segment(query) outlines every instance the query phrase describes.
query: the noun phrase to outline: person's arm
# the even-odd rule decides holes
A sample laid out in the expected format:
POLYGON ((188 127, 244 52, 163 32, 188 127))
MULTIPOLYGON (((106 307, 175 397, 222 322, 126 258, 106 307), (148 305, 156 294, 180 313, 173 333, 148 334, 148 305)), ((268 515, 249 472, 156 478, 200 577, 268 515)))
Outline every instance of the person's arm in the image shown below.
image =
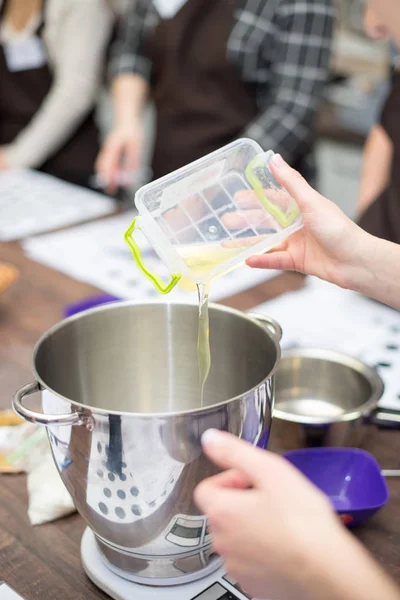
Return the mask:
POLYGON ((11 167, 36 167, 40 165, 62 146, 70 138, 89 112, 93 108, 101 79, 106 47, 111 33, 113 18, 111 11, 107 6, 105 0, 68 0, 62 12, 62 23, 58 23, 59 33, 57 44, 57 53, 53 63, 54 81, 48 94, 38 111, 29 124, 5 150, 7 164, 11 167))
POLYGON ((253 597, 261 598, 311 600, 400 600, 400 593, 395 584, 363 547, 345 528, 337 517, 327 497, 281 456, 257 448, 229 434, 209 429, 202 437, 204 452, 223 472, 201 483, 195 491, 195 500, 200 509, 208 517, 214 551, 223 557, 226 570, 253 597))
POLYGON ((315 573, 319 586, 318 590, 310 590, 310 598, 329 600, 373 600, 377 598, 384 600, 400 600, 400 591, 396 584, 374 559, 360 542, 350 535, 347 531, 343 531, 336 548, 333 541, 327 563, 316 563, 315 573))
POLYGON ((150 30, 155 27, 158 17, 150 0, 139 0, 130 7, 125 19, 121 21, 117 42, 113 46, 110 64, 110 74, 112 81, 113 127, 106 138, 96 163, 96 169, 109 192, 115 192, 119 185, 118 175, 121 168, 130 171, 137 171, 140 167, 143 138, 142 114, 148 96, 152 66, 151 62, 144 52, 143 46, 146 34, 150 30))
POLYGON ((358 215, 362 214, 381 194, 386 188, 389 182, 391 167, 393 156, 393 144, 390 138, 382 126, 378 124, 374 126, 369 135, 365 146, 364 153, 359 194, 356 211, 358 215))
POLYGON ((143 143, 143 135, 142 114, 148 94, 149 85, 147 81, 142 75, 125 73, 116 77, 112 84, 113 125, 104 142, 96 161, 96 170, 99 175, 106 190, 110 193, 114 193, 122 183, 119 179, 120 170, 125 170, 129 176, 129 171, 136 172, 140 169, 143 143))
MULTIPOLYGON (((400 310, 400 245, 377 238, 367 233, 359 227, 342 212, 337 205, 325 198, 313 189, 298 172, 291 168, 279 155, 275 155, 270 164, 271 170, 277 181, 288 191, 298 204, 302 215, 303 228, 290 236, 282 246, 262 255, 251 258, 247 262, 251 267, 278 270, 289 270, 315 276, 347 289, 353 289, 400 310)), ((256 199, 248 198, 249 208, 255 209, 258 205, 256 199)))
POLYGON ((122 74, 115 78, 112 84, 113 115, 114 119, 114 127, 120 129, 125 128, 130 130, 140 118, 148 96, 149 85, 146 79, 140 75, 136 74, 122 74))
POLYGON ((141 76, 145 81, 149 81, 151 76, 152 66, 150 59, 144 54, 144 44, 147 33, 154 29, 159 19, 151 0, 137 0, 130 3, 129 9, 119 23, 117 38, 112 47, 109 68, 109 72, 110 78, 114 81, 118 78, 124 75, 134 75, 141 76))
MULTIPOLYGON (((400 310, 400 245, 383 240, 370 235, 364 242, 363 247, 360 276, 355 289, 374 299, 400 310)), ((352 288, 351 281, 349 287, 352 288)))
MULTIPOLYGON (((269 70, 266 83, 258 83, 257 97, 260 114, 243 132, 243 136, 256 140, 265 150, 272 149, 292 163, 304 152, 308 151, 310 142, 314 134, 315 119, 325 83, 328 77, 331 46, 334 21, 334 9, 331 0, 305 0, 301 2, 294 0, 283 0, 277 3, 276 19, 268 26, 273 29, 273 43, 269 42, 270 36, 265 34, 265 48, 261 57, 264 62, 259 65, 261 78, 263 69, 269 70)), ((266 2, 265 15, 260 15, 260 22, 269 20, 270 3, 266 2)))

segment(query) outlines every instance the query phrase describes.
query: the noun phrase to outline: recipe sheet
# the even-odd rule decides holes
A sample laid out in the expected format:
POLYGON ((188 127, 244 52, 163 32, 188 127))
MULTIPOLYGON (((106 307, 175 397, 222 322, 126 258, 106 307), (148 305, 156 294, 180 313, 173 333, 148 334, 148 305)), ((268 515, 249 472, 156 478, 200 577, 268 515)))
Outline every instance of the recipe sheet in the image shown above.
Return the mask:
POLYGON ((0 242, 12 241, 73 225, 110 214, 116 210, 116 201, 106 196, 82 187, 70 184, 45 174, 30 170, 21 170, 12 170, 0 173, 0 242))

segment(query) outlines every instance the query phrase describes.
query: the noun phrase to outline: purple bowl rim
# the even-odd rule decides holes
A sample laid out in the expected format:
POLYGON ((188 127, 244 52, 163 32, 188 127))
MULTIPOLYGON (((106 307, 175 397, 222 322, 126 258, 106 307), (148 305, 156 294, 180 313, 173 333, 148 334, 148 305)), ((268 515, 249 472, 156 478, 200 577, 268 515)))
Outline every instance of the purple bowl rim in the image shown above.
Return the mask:
POLYGON ((112 294, 102 293, 94 294, 83 298, 74 302, 69 303, 66 307, 74 306, 96 303, 103 300, 108 299, 112 301, 121 301, 122 299, 112 294))
POLYGON ((380 470, 379 464, 376 459, 371 453, 366 450, 360 448, 352 447, 321 446, 319 447, 301 448, 287 451, 281 455, 284 457, 296 454, 329 453, 341 453, 358 454, 366 456, 376 463, 380 470))
MULTIPOLYGON (((377 511, 388 503, 390 495, 388 485, 386 479, 381 472, 381 468, 376 458, 369 452, 361 448, 347 447, 319 447, 315 448, 304 448, 288 451, 281 455, 288 459, 292 456, 296 455, 317 454, 344 454, 361 455, 365 457, 373 464, 377 471, 381 481, 384 494, 384 500, 380 503, 354 509, 345 510, 343 509, 335 509, 336 514, 348 514, 357 513, 361 511, 377 511)), ((306 477, 308 477, 299 468, 298 470, 306 477)), ((330 498, 329 494, 325 495, 330 498)))
POLYGON ((65 306, 63 310, 64 318, 68 318, 86 310, 97 307, 97 306, 117 302, 124 301, 121 299, 111 294, 97 294, 89 296, 75 302, 70 303, 65 306))

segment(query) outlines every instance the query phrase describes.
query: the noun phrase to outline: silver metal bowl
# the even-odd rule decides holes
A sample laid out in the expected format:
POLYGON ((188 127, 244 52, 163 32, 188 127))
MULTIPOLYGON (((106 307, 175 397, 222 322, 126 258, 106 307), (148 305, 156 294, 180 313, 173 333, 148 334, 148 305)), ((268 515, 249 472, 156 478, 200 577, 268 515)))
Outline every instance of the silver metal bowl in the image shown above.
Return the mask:
POLYGON ((210 336, 212 360, 210 375, 206 384, 204 406, 200 405, 197 353, 198 307, 189 304, 143 303, 128 302, 109 304, 82 313, 57 324, 39 340, 34 351, 33 368, 36 381, 20 390, 14 397, 14 409, 24 418, 47 426, 54 459, 64 483, 71 494, 78 510, 95 534, 100 551, 116 573, 133 580, 158 585, 193 579, 219 566, 213 554, 206 520, 193 502, 193 492, 200 481, 218 471, 202 452, 200 435, 209 428, 226 430, 264 448, 268 440, 273 400, 273 377, 279 362, 281 329, 274 321, 265 317, 255 317, 218 305, 210 305, 210 336), (25 407, 25 396, 42 391, 42 414, 25 407))
POLYGON ((360 442, 361 424, 366 417, 370 417, 376 410, 384 389, 384 384, 377 371, 356 358, 337 352, 325 349, 300 348, 284 352, 275 379, 275 401, 271 442, 284 450, 307 446, 332 446, 355 445, 360 442))

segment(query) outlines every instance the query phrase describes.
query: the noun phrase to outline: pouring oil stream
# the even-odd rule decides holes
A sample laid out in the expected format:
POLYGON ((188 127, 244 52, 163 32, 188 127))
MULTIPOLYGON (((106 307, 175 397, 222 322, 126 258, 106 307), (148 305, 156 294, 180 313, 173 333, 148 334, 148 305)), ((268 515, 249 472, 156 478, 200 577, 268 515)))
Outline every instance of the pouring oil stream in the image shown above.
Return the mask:
POLYGON ((204 407, 204 391, 206 382, 210 371, 211 361, 210 345, 209 326, 209 312, 208 307, 209 287, 209 283, 198 283, 197 286, 199 302, 198 342, 197 343, 198 365, 199 370, 200 392, 200 406, 204 407))

